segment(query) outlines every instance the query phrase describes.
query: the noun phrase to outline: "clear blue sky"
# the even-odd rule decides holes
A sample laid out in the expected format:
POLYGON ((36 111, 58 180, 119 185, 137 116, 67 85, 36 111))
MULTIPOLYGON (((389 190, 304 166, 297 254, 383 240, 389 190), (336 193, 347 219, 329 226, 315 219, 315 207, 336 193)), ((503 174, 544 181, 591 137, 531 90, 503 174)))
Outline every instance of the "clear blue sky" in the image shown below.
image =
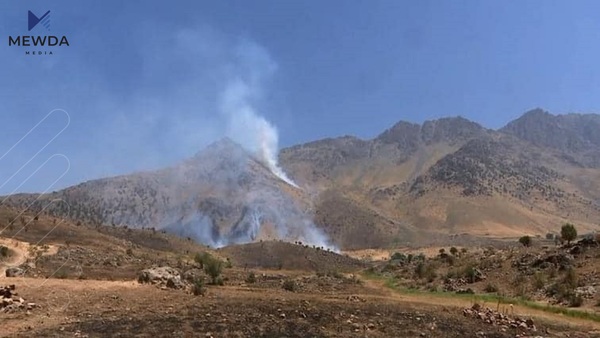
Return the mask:
POLYGON ((70 114, 70 126, 18 172, 66 123, 66 116, 59 112, 52 115, 0 161, 0 193, 46 190, 71 161, 69 171, 50 190, 94 178, 165 166, 191 155, 226 133, 227 121, 219 112, 219 98, 230 79, 238 76, 252 79, 257 68, 259 93, 252 106, 280 129, 280 146, 349 134, 369 139, 401 119, 416 122, 457 114, 496 129, 531 108, 541 107, 555 113, 600 111, 600 1, 327 1, 52 1, 2 0, 0 8, 0 92, 0 157, 52 109, 61 108, 70 114), (67 35, 70 47, 53 48, 54 56, 24 56, 24 48, 8 47, 8 35, 27 35, 27 10, 40 15, 51 9, 51 32, 37 26, 29 35, 67 35), (47 164, 27 181, 27 177, 50 158, 47 164))

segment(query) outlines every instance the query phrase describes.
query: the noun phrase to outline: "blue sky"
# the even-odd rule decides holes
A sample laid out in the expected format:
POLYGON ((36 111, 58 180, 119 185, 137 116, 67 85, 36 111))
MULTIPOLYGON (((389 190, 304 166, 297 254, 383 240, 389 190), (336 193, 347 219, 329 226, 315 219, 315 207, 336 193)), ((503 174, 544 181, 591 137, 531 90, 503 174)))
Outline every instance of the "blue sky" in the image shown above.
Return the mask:
POLYGON ((593 1, 315 1, 52 1, 27 1, 7 0, 0 2, 0 63, 0 193, 53 190, 89 179, 166 166, 196 153, 204 146, 228 133, 244 137, 239 125, 231 129, 231 114, 222 113, 222 96, 233 81, 241 79, 250 89, 247 103, 278 128, 280 147, 346 133, 369 139, 400 120, 417 121, 460 115, 495 129, 532 108, 541 107, 555 113, 600 111, 600 3, 593 1), (51 48, 53 56, 24 56, 24 47, 7 46, 8 35, 67 35, 70 47, 51 48), (51 9, 51 32, 39 26, 27 33, 27 10, 40 15, 51 9), (53 109, 66 110, 54 112, 3 158, 4 154, 53 109), (46 148, 43 146, 69 124, 46 148))

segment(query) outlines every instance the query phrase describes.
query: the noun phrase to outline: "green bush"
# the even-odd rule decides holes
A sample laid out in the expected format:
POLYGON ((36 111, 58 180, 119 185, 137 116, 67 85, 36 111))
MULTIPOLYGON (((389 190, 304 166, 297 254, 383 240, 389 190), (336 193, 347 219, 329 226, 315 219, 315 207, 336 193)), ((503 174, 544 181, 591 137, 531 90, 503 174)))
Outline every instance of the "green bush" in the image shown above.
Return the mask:
POLYGON ((9 253, 9 248, 5 246, 0 246, 0 257, 8 257, 9 253))
POLYGON ((523 245, 524 247, 528 247, 531 246, 532 242, 532 240, 530 236, 521 236, 523 237, 519 238, 519 243, 523 245))
POLYGON ((582 306, 584 301, 582 297, 578 295, 572 294, 574 295, 571 295, 568 302, 570 307, 578 307, 582 306))
POLYGON ((211 277, 213 286, 214 285, 221 285, 223 284, 222 279, 220 283, 219 282, 219 276, 221 275, 223 268, 223 263, 219 260, 211 257, 210 259, 206 260, 203 262, 204 272, 211 277))
POLYGON ((470 283, 474 283, 476 278, 477 273, 475 267, 470 265, 471 266, 467 266, 464 271, 464 276, 467 278, 470 283))
POLYGON ((577 238, 577 231, 573 224, 569 223, 567 223, 562 226, 561 231, 561 235, 562 239, 567 241, 569 245, 569 243, 577 238))
POLYGON ((256 283, 256 275, 252 272, 250 272, 247 277, 246 276, 245 282, 249 284, 253 284, 256 283))
POLYGON ((488 293, 497 293, 498 291, 498 287, 496 285, 489 283, 488 283, 485 288, 484 291, 488 293))
POLYGON ((282 288, 287 291, 294 292, 296 291, 297 287, 296 283, 292 280, 290 279, 288 279, 284 281, 282 285, 282 288))
POLYGON ((576 272, 574 268, 570 266, 567 270, 563 279, 563 283, 568 287, 572 289, 576 288, 578 285, 578 277, 576 272))
POLYGON ((402 253, 396 252, 391 256, 391 260, 395 260, 404 261, 406 260, 406 255, 402 253))
POLYGON ((432 264, 428 264, 422 261, 420 262, 419 262, 415 268, 415 274, 416 274, 418 278, 425 279, 429 282, 433 282, 437 276, 435 269, 435 266, 432 264))
POLYGON ((197 277, 194 281, 192 287, 192 291, 195 296, 201 295, 204 296, 206 292, 206 290, 204 284, 204 279, 201 277, 197 277))
POLYGON ((207 252, 202 252, 204 253, 197 253, 194 258, 194 260, 198 265, 200 269, 203 269, 205 264, 210 260, 211 260, 215 259, 207 252))

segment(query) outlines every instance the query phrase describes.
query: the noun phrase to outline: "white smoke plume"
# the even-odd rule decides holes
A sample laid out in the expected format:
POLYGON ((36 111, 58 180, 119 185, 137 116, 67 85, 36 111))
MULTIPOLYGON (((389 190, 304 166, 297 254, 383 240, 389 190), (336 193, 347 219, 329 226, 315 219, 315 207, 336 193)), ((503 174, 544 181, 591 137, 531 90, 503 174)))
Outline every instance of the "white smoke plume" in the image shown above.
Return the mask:
POLYGON ((227 135, 253 153, 266 165, 273 174, 285 182, 297 188, 299 187, 293 180, 289 178, 278 164, 277 156, 278 152, 278 133, 277 128, 262 116, 258 114, 254 107, 254 102, 261 99, 263 83, 275 70, 276 66, 265 51, 256 45, 246 42, 239 47, 238 52, 242 58, 240 73, 235 76, 227 85, 220 99, 220 109, 222 114, 226 116, 228 123, 227 135))

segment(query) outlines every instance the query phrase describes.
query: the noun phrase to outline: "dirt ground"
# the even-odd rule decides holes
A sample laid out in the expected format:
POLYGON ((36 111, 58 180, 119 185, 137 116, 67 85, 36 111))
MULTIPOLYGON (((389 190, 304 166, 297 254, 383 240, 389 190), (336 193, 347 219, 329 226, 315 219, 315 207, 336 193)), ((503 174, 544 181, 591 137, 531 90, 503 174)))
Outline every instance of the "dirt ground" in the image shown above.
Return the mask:
MULTIPOLYGON (((367 281, 332 292, 316 293, 312 290, 293 292, 286 291, 279 287, 239 286, 209 287, 206 296, 194 296, 182 290, 162 290, 150 285, 143 285, 136 282, 16 278, 12 280, 20 296, 39 305, 33 311, 2 314, 2 337, 55 337, 60 336, 83 337, 302 337, 513 337, 524 333, 515 328, 502 333, 498 328, 462 316, 461 308, 469 305, 433 298, 423 298, 396 294, 377 283, 367 281)), ((549 314, 529 312, 516 308, 517 315, 534 317, 538 328, 537 335, 545 337, 600 337, 600 328, 597 324, 584 321, 576 321, 549 314)), ((325 278, 322 284, 332 283, 325 278)))
POLYGON ((406 294, 391 290, 380 281, 365 278, 363 273, 369 264, 346 256, 293 244, 277 242, 268 242, 214 251, 191 242, 148 230, 90 227, 67 223, 54 229, 52 219, 40 219, 39 224, 16 236, 16 242, 5 233, 1 244, 9 247, 11 254, 0 267, 31 264, 23 277, 0 278, 0 286, 15 285, 16 298, 22 297, 26 303, 35 303, 30 309, 0 310, 0 336, 9 337, 446 337, 600 337, 600 328, 597 322, 571 318, 515 306, 513 315, 534 320, 536 330, 492 325, 478 319, 464 316, 463 310, 472 305, 468 300, 437 297, 433 294, 406 294), (223 286, 204 285, 205 295, 194 296, 189 289, 172 289, 138 283, 136 276, 141 269, 167 265, 185 271, 195 268, 194 254, 207 251, 232 264, 222 272, 223 286), (29 243, 36 243, 47 233, 44 242, 32 249, 29 243), (283 288, 290 280, 294 284, 293 292, 283 288), (255 282, 248 281, 249 274, 255 274, 255 282))

